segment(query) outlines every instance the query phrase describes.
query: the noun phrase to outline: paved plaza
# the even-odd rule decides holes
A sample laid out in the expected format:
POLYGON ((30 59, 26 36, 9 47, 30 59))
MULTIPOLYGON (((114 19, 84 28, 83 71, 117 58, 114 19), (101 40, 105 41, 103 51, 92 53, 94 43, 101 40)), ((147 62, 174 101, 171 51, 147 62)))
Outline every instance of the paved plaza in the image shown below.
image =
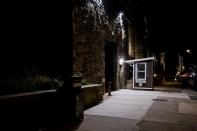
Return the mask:
MULTIPOLYGON (((104 101, 97 105, 84 111, 84 120, 77 126, 69 130, 76 131, 196 131, 197 129, 197 95, 196 91, 189 89, 175 88, 165 87, 160 88, 156 88, 153 90, 139 90, 123 89, 116 91, 112 91, 112 96, 104 95, 104 101)), ((61 128, 55 129, 53 131, 64 131, 68 130, 65 126, 61 128)))

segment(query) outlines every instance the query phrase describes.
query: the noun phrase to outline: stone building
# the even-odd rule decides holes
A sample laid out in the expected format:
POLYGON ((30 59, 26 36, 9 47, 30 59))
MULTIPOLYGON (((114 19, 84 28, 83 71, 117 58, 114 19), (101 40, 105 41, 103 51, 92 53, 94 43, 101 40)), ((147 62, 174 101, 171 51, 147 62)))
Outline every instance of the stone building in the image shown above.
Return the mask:
POLYGON ((119 59, 123 59, 125 60, 129 59, 142 58, 146 56, 145 43, 144 38, 146 34, 146 23, 144 20, 144 15, 141 9, 141 5, 134 7, 128 6, 132 4, 136 4, 136 2, 127 4, 128 0, 122 1, 115 1, 109 0, 105 1, 99 0, 74 0, 72 18, 73 16, 73 72, 83 74, 84 77, 82 81, 84 84, 101 83, 105 85, 105 89, 108 90, 108 82, 112 82, 112 90, 116 90, 120 88, 125 88, 124 82, 128 75, 128 67, 124 66, 120 70, 119 59), (132 15, 128 15, 131 11, 137 12, 132 15), (132 9, 126 10, 128 7, 132 9), (121 82, 124 84, 121 87, 121 82), (122 76, 120 74, 122 71, 122 76))

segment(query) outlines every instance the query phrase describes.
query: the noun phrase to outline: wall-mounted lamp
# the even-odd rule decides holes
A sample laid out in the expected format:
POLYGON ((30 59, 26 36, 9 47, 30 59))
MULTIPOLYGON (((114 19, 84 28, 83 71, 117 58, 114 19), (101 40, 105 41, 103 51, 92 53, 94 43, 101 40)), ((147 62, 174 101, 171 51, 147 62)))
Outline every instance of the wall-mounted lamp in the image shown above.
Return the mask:
POLYGON ((119 64, 121 67, 124 61, 123 57, 122 59, 121 57, 119 60, 119 64))
POLYGON ((157 74, 154 73, 154 77, 157 77, 157 74))
POLYGON ((188 53, 192 53, 190 49, 187 49, 186 52, 188 53))

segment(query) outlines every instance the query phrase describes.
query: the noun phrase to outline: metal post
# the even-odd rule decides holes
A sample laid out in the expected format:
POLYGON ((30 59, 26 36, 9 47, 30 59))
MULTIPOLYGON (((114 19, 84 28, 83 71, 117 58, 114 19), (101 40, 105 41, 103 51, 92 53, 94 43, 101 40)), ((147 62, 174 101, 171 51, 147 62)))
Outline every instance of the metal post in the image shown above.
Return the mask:
POLYGON ((111 88, 112 82, 108 82, 108 96, 111 96, 111 88))

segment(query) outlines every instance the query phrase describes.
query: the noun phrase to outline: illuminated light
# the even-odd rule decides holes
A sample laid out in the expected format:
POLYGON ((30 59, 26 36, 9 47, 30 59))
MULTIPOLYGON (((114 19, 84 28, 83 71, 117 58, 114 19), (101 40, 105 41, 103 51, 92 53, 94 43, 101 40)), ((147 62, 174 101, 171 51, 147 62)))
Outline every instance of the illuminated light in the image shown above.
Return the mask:
POLYGON ((124 59, 122 58, 119 59, 119 64, 122 65, 124 61, 124 59))
POLYGON ((187 53, 191 53, 191 50, 189 49, 186 50, 187 53))
POLYGON ((195 72, 192 72, 192 73, 193 78, 196 74, 195 72))
POLYGON ((94 0, 94 3, 95 1, 97 5, 100 6, 102 4, 102 0, 94 0))
POLYGON ((157 77, 157 74, 154 74, 154 77, 157 77))
POLYGON ((122 18, 123 14, 124 13, 120 12, 118 17, 121 18, 122 18))
POLYGON ((121 11, 118 15, 117 19, 120 21, 120 25, 123 26, 123 21, 122 16, 123 18, 123 13, 121 11))
POLYGON ((122 34, 122 46, 123 44, 123 40, 124 40, 126 36, 124 27, 123 22, 123 15, 125 15, 121 12, 118 14, 117 21, 119 21, 122 34))

